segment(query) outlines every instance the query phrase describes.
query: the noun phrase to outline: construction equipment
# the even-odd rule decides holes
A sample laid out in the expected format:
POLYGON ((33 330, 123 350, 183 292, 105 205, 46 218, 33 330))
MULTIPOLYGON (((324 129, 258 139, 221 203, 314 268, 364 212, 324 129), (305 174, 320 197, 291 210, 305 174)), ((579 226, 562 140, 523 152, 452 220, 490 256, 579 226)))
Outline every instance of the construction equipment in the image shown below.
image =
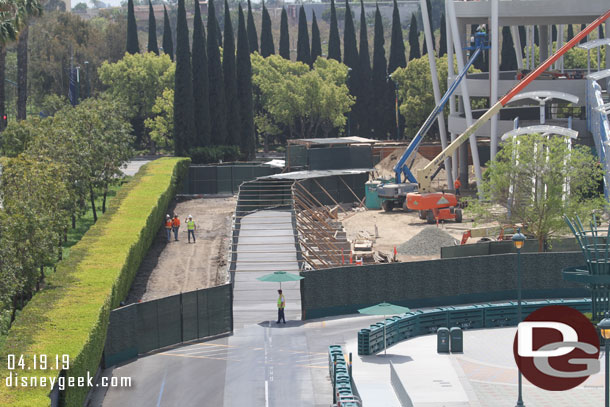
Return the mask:
MULTIPOLYGON (((395 177, 395 183, 390 183, 379 186, 377 190, 379 198, 382 200, 382 208, 386 211, 391 211, 395 208, 401 208, 406 211, 410 209, 406 203, 406 197, 408 193, 417 192, 417 180, 409 169, 413 164, 414 158, 410 160, 410 165, 407 165, 408 160, 416 153, 423 138, 430 129, 439 114, 442 114, 443 108, 457 88, 468 71, 482 51, 489 48, 488 39, 486 32, 482 31, 475 34, 475 42, 474 46, 465 48, 473 52, 468 62, 453 82, 441 99, 439 103, 427 118, 394 167, 395 177)), ((433 177, 443 168, 439 167, 433 177)))
POLYGON ((408 208, 419 211, 419 215, 421 219, 425 219, 430 224, 434 224, 440 221, 453 220, 458 223, 462 223, 462 210, 459 206, 458 200, 456 195, 451 193, 438 192, 425 194, 411 193, 407 194, 406 204, 408 208))
POLYGON ((497 225, 496 226, 475 228, 468 230, 463 233, 460 245, 465 245, 471 237, 474 238, 482 238, 478 241, 487 241, 494 240, 498 241, 505 240, 510 240, 513 234, 515 234, 518 227, 521 227, 523 233, 524 231, 524 227, 517 225, 505 225, 501 226, 497 225))
MULTIPOLYGON (((407 194, 407 208, 414 210, 420 210, 420 202, 433 202, 436 195, 432 192, 431 184, 435 173, 438 172, 438 168, 446 158, 450 157, 458 148, 462 144, 486 122, 487 122, 518 94, 530 84, 535 79, 541 75, 564 54, 570 49, 579 44, 580 41, 588 35, 602 23, 610 17, 610 10, 609 10, 586 27, 538 67, 519 82, 504 96, 471 125, 449 145, 444 149, 423 168, 416 170, 416 176, 418 183, 418 192, 412 192, 407 194)), ((445 209, 444 203, 440 201, 439 208, 436 212, 441 214, 440 210, 445 209)), ((448 194, 442 194, 449 201, 448 194)))

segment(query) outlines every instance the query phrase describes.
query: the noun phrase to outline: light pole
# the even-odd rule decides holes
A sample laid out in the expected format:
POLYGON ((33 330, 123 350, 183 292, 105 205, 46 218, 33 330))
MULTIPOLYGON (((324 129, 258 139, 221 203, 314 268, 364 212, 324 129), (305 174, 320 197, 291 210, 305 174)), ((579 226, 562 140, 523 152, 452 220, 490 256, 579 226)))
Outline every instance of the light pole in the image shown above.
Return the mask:
POLYGON ((85 68, 87 80, 87 98, 91 97, 90 96, 90 85, 89 66, 89 61, 85 61, 84 64, 85 64, 85 68))
POLYGON ((392 81, 394 85, 395 89, 395 110, 396 132, 396 140, 399 140, 400 131, 399 130, 399 116, 398 95, 398 83, 392 79, 392 74, 391 74, 387 76, 387 82, 392 81))
MULTIPOLYGON (((349 111, 348 110, 347 123, 347 136, 350 137, 351 133, 351 107, 349 111)), ((348 67, 347 75, 347 79, 348 89, 349 87, 350 81, 352 70, 353 69, 348 67)))
MULTIPOLYGON (((525 237, 520 231, 518 227, 517 232, 514 236, 513 234, 512 240, 517 251, 517 283, 518 305, 518 318, 517 325, 522 321, 522 309, 521 276, 520 253, 525 241, 525 237)), ((522 399, 522 375, 519 365, 518 368, 518 398, 517 402, 516 407, 523 407, 525 406, 522 399)))
POLYGON ((610 407, 609 394, 609 375, 610 371, 609 366, 609 359, 610 337, 610 313, 607 312, 604 319, 598 323, 597 327, 599 328, 601 335, 604 339, 605 345, 605 385, 604 389, 605 399, 605 407, 610 407))

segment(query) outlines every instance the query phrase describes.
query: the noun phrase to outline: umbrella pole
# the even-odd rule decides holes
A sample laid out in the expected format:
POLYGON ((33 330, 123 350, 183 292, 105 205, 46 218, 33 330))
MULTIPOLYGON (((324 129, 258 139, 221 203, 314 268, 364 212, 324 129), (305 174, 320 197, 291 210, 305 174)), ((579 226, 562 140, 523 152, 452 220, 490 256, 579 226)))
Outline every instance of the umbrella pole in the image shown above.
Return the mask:
POLYGON ((386 317, 384 314, 384 322, 383 320, 384 326, 384 355, 387 355, 387 350, 386 333, 386 317))

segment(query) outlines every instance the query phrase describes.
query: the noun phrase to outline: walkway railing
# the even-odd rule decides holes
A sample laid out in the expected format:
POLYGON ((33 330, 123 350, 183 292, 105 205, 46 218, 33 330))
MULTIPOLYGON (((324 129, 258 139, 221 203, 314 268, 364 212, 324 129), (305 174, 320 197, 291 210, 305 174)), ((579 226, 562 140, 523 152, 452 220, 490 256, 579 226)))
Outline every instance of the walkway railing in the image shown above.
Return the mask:
POLYGON ((610 78, 610 70, 606 70, 591 74, 587 78, 587 123, 588 129, 593 136, 599 158, 604 170, 604 193, 607 201, 610 201, 608 187, 610 183, 610 147, 609 141, 610 131, 610 124, 608 116, 610 109, 608 105, 608 100, 604 101, 603 92, 602 88, 599 83, 600 80, 610 78))

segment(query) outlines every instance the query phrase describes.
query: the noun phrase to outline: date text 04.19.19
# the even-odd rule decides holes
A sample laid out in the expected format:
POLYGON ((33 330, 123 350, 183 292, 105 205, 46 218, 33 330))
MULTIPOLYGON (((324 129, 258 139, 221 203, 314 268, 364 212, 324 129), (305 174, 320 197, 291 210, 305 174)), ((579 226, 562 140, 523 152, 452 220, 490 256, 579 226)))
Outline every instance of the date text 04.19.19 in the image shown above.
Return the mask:
POLYGON ((19 355, 9 354, 7 357, 7 367, 9 371, 20 370, 68 370, 70 365, 70 358, 68 354, 56 355, 37 354, 29 355, 19 355))

